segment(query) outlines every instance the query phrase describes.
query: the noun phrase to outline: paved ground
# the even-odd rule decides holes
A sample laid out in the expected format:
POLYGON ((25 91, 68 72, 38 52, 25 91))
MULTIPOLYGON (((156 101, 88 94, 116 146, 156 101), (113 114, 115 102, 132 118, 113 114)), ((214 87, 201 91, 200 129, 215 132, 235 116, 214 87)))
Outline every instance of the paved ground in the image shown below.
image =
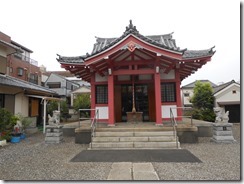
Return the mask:
MULTIPOLYGON (((3 180, 73 180, 79 180, 98 181, 111 179, 113 177, 112 173, 117 164, 125 164, 118 162, 69 162, 72 158, 83 150, 86 150, 87 145, 74 144, 74 137, 65 137, 63 143, 59 144, 45 144, 44 139, 44 135, 41 133, 29 136, 19 144, 13 144, 9 143, 6 147, 0 147, 0 179, 3 180)), ((125 162, 128 166, 131 178, 135 180, 139 179, 143 176, 148 176, 148 178, 155 174, 155 180, 157 179, 156 174, 160 180, 174 181, 183 180, 212 180, 210 181, 223 180, 236 181, 240 180, 240 171, 241 167, 240 156, 240 125, 235 123, 233 130, 234 137, 238 142, 234 144, 217 144, 213 142, 210 142, 211 137, 199 138, 199 144, 181 144, 181 149, 187 149, 203 162, 194 163, 184 162, 175 163, 169 162, 150 162, 152 163, 125 162), (147 173, 138 176, 137 174, 144 171, 137 170, 137 168, 144 168, 144 166, 137 166, 137 164, 145 164, 152 169, 147 173)))

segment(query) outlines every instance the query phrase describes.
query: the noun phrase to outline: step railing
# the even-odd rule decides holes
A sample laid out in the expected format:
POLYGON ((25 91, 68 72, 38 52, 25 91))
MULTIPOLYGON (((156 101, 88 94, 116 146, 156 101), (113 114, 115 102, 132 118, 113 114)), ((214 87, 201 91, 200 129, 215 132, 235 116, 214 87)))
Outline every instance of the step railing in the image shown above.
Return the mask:
POLYGON ((97 109, 79 109, 79 116, 80 114, 79 121, 79 127, 80 129, 81 121, 84 120, 91 120, 91 126, 90 124, 91 130, 91 149, 92 147, 92 142, 94 135, 95 137, 95 133, 97 125, 97 124, 99 117, 99 110, 97 109), (95 111, 94 115, 92 118, 91 115, 89 116, 91 117, 81 117, 82 115, 82 111, 85 112, 90 111, 90 114, 91 114, 91 111, 95 111))
POLYGON ((176 148, 179 148, 178 140, 177 131, 177 123, 174 116, 172 109, 171 107, 170 110, 170 118, 173 129, 173 133, 176 143, 176 148))
MULTIPOLYGON (((193 126, 193 122, 192 113, 188 115, 186 115, 178 116, 177 114, 177 118, 190 118, 190 125, 193 126)), ((181 109, 182 111, 186 111, 186 110, 190 111, 194 108, 190 107, 171 107, 171 109, 177 109, 175 110, 181 109)), ((173 111, 172 112, 173 114, 173 111)))

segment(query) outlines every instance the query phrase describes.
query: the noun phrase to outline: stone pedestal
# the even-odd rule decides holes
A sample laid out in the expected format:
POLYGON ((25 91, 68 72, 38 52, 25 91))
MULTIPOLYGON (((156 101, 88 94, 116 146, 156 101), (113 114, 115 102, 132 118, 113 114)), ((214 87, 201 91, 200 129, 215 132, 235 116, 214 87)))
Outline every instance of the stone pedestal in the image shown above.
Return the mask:
POLYGON ((127 122, 133 122, 131 123, 135 122, 134 123, 138 122, 142 122, 142 114, 144 113, 140 112, 127 112, 127 122))
POLYGON ((227 123, 220 122, 216 123, 213 123, 213 137, 211 139, 212 142, 221 143, 232 143, 236 142, 236 141, 233 136, 232 131, 233 124, 231 123, 227 123))
POLYGON ((63 126, 61 125, 48 125, 47 127, 46 125, 46 130, 45 143, 59 143, 63 141, 63 126))
POLYGON ((75 131, 75 143, 82 144, 87 144, 91 143, 91 128, 89 127, 90 128, 86 128, 82 127, 84 128, 76 128, 75 131))

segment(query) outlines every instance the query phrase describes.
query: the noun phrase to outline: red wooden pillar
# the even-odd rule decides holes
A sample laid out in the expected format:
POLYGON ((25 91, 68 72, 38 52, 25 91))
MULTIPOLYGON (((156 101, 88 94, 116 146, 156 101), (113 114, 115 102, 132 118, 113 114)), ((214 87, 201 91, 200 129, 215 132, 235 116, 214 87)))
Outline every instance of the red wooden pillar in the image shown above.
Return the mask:
MULTIPOLYGON (((91 76, 91 82, 90 80, 91 86, 91 109, 96 109, 95 108, 95 74, 94 72, 91 76)), ((95 114, 95 111, 93 110, 91 112, 91 118, 93 118, 95 114)))
MULTIPOLYGON (((181 96, 181 91, 180 86, 181 82, 179 72, 179 70, 175 70, 176 74, 175 72, 176 86, 176 98, 177 102, 176 100, 177 107, 182 107, 181 96)), ((182 114, 182 110, 184 109, 180 108, 177 108, 177 119, 178 121, 182 121, 182 116, 181 118, 182 114)))
POLYGON ((154 80, 155 96, 156 116, 156 125, 161 125, 162 123, 162 118, 161 103, 161 87, 160 74, 159 69, 157 72, 157 65, 154 76, 154 80))
POLYGON ((115 113, 114 108, 114 78, 113 74, 109 74, 111 75, 108 75, 108 112, 109 114, 108 119, 109 117, 108 122, 108 126, 114 126, 115 120, 114 111, 115 113))

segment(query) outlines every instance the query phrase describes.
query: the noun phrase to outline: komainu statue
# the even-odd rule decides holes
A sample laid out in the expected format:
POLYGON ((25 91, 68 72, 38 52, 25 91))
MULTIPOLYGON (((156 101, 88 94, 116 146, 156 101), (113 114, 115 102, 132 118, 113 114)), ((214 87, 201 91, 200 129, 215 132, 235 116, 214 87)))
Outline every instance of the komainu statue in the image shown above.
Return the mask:
POLYGON ((225 112, 223 108, 221 107, 217 107, 213 108, 214 112, 216 115, 215 122, 217 123, 221 122, 224 123, 228 123, 229 119, 229 111, 225 112))
POLYGON ((49 113, 48 116, 48 121, 49 125, 59 125, 60 121, 60 111, 53 111, 53 115, 52 117, 49 113))

